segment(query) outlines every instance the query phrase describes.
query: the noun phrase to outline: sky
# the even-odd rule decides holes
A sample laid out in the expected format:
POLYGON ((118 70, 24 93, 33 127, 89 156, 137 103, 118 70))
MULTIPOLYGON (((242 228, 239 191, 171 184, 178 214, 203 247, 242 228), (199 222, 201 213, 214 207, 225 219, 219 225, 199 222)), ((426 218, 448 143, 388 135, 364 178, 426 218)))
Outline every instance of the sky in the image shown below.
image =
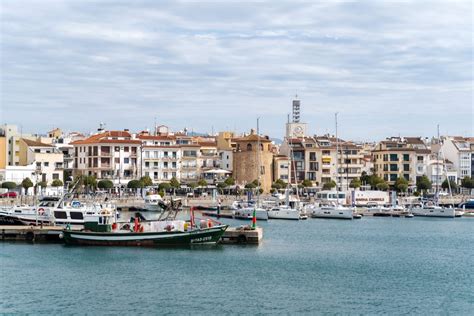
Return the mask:
POLYGON ((110 129, 142 130, 153 127, 155 121, 176 130, 207 132, 226 130, 241 132, 254 128, 259 116, 261 132, 277 138, 283 137, 288 114, 296 94, 301 101, 302 120, 308 124, 308 135, 334 133, 334 113, 339 112, 339 134, 342 138, 363 141, 378 140, 391 136, 434 136, 438 123, 442 134, 473 136, 473 7, 471 1, 287 1, 244 2, 240 1, 203 2, 177 1, 47 1, 0 0, 0 44, 1 50, 0 87, 0 122, 20 125, 23 131, 43 133, 56 126, 68 131, 93 131, 102 122, 110 129))

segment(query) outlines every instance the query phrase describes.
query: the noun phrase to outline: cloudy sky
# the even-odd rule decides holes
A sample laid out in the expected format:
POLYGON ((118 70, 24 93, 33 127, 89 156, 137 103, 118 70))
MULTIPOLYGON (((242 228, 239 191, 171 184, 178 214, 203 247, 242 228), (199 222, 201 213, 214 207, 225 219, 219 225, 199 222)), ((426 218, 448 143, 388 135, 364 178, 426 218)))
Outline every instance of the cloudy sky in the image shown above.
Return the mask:
POLYGON ((238 1, 207 2, 125 1, 45 1, 0 0, 1 19, 1 122, 21 125, 24 131, 43 132, 55 126, 68 130, 91 131, 104 121, 107 128, 139 130, 152 127, 155 120, 176 130, 186 127, 195 131, 228 130, 245 131, 255 126, 256 117, 261 116, 261 131, 281 138, 295 92, 302 101, 302 116, 311 134, 334 132, 334 112, 339 112, 340 136, 357 140, 379 139, 392 135, 434 136, 438 122, 443 133, 473 135, 473 22, 471 1, 384 1, 340 2, 336 1, 284 2, 271 1, 254 3, 238 1))

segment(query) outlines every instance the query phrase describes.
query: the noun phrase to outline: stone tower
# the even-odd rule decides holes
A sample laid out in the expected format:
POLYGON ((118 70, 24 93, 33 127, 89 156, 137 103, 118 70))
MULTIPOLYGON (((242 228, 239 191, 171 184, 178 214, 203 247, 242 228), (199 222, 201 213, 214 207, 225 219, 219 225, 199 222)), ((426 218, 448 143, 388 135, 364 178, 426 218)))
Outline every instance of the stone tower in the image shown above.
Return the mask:
POLYGON ((272 144, 268 137, 257 136, 253 129, 248 136, 237 138, 235 139, 236 145, 236 150, 234 154, 233 175, 237 184, 242 186, 255 180, 258 178, 258 165, 260 165, 260 182, 265 193, 270 192, 272 181, 273 159, 272 144), (260 164, 258 163, 258 159, 260 160, 260 164), (257 151, 260 146, 259 152, 257 151))

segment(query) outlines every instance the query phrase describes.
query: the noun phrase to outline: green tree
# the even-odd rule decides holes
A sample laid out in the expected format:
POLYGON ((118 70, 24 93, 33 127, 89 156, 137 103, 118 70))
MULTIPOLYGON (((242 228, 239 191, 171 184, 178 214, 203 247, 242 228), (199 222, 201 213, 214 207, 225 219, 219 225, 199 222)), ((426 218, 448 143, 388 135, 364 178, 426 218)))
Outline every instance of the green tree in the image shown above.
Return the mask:
POLYGON ((15 189, 17 186, 18 185, 14 182, 8 181, 2 183, 1 187, 9 190, 15 189))
POLYGON ((207 184, 206 180, 202 179, 201 178, 198 182, 198 186, 203 187, 207 186, 207 184))
POLYGON ((385 180, 380 177, 379 177, 375 175, 371 175, 370 177, 369 184, 370 184, 372 189, 376 189, 378 184, 383 183, 385 183, 385 180))
POLYGON ((255 179, 252 183, 256 186, 254 187, 258 187, 259 186, 259 182, 258 179, 255 179))
POLYGON ((312 181, 308 179, 304 179, 301 183, 302 186, 305 187, 312 187, 313 185, 312 181))
POLYGON ((172 177, 170 181, 170 186, 175 189, 181 188, 180 187, 180 183, 177 179, 176 177, 172 177))
POLYGON ((336 187, 337 184, 336 183, 334 180, 329 181, 331 182, 324 183, 323 187, 321 188, 324 190, 330 190, 336 187))
POLYGON ((87 191, 91 190, 94 191, 97 187, 97 181, 95 177, 96 176, 89 175, 91 176, 85 176, 82 178, 82 182, 85 187, 86 187, 87 191))
POLYGON ((424 176, 417 178, 416 185, 418 191, 425 192, 428 190, 429 190, 432 188, 432 184, 428 177, 426 175, 422 175, 424 176))
POLYGON ((371 183, 371 176, 366 173, 368 172, 363 171, 361 174, 360 180, 361 182, 362 183, 370 185, 371 183))
POLYGON ((235 185, 235 180, 234 178, 230 176, 231 177, 227 177, 224 182, 226 184, 228 185, 226 186, 231 186, 235 185))
POLYGON ((376 189, 378 190, 385 191, 389 189, 389 185, 384 181, 382 182, 381 182, 376 185, 376 189))
POLYGON ((112 181, 107 179, 102 179, 104 180, 100 180, 97 185, 98 187, 99 188, 105 190, 109 190, 113 188, 114 186, 113 182, 112 181))
POLYGON ((408 188, 408 181, 403 177, 399 177, 396 181, 394 186, 397 192, 406 192, 408 188))
POLYGON ((245 186, 246 189, 255 189, 257 187, 255 183, 253 182, 249 182, 251 183, 247 183, 245 186))
POLYGON ((34 186, 33 185, 33 184, 31 180, 28 177, 24 179, 23 180, 21 184, 21 185, 25 190, 25 194, 29 193, 28 192, 28 189, 34 186))
POLYGON ((158 186, 159 191, 166 191, 170 189, 171 187, 169 183, 163 182, 164 183, 160 183, 158 186))
POLYGON ((63 181, 64 183, 71 182, 73 180, 72 175, 72 171, 68 170, 64 170, 63 175, 63 181))
POLYGON ((148 176, 142 176, 139 181, 143 184, 143 187, 146 187, 153 186, 153 182, 152 179, 148 176))
POLYGON ((352 179, 349 186, 351 187, 349 188, 359 188, 361 186, 361 182, 359 178, 355 178, 353 179, 352 179))
POLYGON ((470 189, 474 188, 474 180, 470 178, 472 177, 467 176, 463 178, 461 182, 461 186, 464 188, 470 189))
POLYGON ((46 188, 47 186, 47 182, 45 181, 41 181, 37 183, 36 186, 36 187, 40 186, 42 188, 46 188))
POLYGON ((63 186, 63 182, 59 179, 55 179, 53 180, 51 185, 54 187, 59 187, 63 186))
POLYGON ((135 190, 143 188, 143 183, 139 180, 130 180, 127 185, 127 188, 131 189, 135 189, 135 190))
POLYGON ((458 186, 454 180, 450 180, 448 184, 448 179, 445 179, 442 184, 441 186, 444 190, 448 190, 450 187, 452 191, 454 191, 458 189, 458 186))

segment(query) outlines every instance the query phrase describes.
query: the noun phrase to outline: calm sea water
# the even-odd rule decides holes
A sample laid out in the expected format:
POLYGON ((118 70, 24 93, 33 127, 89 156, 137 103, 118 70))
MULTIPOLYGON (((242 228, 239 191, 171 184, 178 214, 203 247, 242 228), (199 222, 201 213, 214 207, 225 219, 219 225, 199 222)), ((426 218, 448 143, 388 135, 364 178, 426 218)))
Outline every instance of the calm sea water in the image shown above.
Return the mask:
MULTIPOLYGON (((324 313, 361 314, 474 314, 474 219, 422 219, 365 218, 361 220, 346 221, 310 219, 302 222, 274 221, 259 224, 265 228, 264 242, 259 246, 229 246, 200 247, 189 249, 148 249, 132 248, 68 247, 61 245, 35 245, 16 243, 0 243, 0 313, 62 314, 271 314, 320 314, 324 313)), ((229 220, 223 221, 236 225, 244 222, 229 220)))

